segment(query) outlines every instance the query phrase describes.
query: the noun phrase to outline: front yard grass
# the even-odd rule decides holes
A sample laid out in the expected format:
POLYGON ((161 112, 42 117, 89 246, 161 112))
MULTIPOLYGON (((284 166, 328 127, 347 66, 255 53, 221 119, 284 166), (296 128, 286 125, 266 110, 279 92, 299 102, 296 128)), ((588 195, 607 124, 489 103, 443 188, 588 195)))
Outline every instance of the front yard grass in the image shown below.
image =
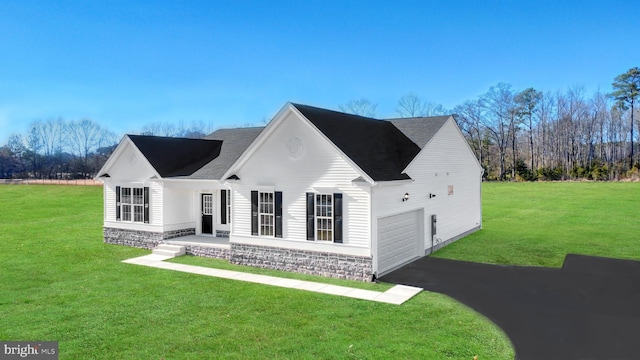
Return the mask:
MULTIPOLYGON (((148 254, 146 250, 102 244, 102 193, 99 187, 32 186, 0 186, 0 340, 59 340, 60 359, 469 359, 476 355, 481 359, 513 359, 513 351, 508 340, 500 330, 478 314, 443 295, 423 292, 401 306, 391 305, 196 275, 121 263, 125 259, 148 254)), ((387 285, 365 284, 369 288, 387 289, 387 285)), ((207 262, 193 258, 185 261, 207 262)), ((338 282, 342 285, 356 282, 338 282)))
POLYGON ((437 257, 486 263, 558 267, 562 265, 565 255, 569 253, 640 260, 640 183, 619 183, 560 182, 556 183, 483 183, 483 229, 433 253, 437 257))

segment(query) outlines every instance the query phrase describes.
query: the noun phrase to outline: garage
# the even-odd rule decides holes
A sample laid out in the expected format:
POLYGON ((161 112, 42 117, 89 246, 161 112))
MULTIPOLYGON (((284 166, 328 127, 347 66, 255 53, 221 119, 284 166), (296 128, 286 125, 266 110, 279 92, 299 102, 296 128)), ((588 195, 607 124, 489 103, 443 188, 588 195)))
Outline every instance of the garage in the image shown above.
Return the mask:
POLYGON ((424 255, 423 236, 423 210, 416 210, 408 212, 381 218, 378 219, 378 230, 377 234, 378 244, 378 277, 424 255))

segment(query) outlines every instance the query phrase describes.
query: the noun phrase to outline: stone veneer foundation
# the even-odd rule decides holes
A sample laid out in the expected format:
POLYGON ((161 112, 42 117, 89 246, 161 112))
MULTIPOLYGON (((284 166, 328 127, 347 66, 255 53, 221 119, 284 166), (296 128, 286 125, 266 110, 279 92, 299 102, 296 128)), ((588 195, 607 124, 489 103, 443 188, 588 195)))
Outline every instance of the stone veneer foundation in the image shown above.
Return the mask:
POLYGON ((371 257, 346 255, 324 252, 311 251, 231 243, 231 255, 229 261, 234 264, 245 265, 263 268, 336 278, 363 281, 372 281, 373 266, 371 257))
POLYGON ((229 247, 217 246, 202 246, 190 244, 173 243, 179 245, 184 246, 186 254, 203 257, 213 258, 220 259, 229 260, 230 255, 230 251, 229 247))
MULTIPOLYGON (((373 269, 372 257, 346 255, 324 252, 230 243, 230 247, 224 246, 204 246, 180 243, 185 247, 186 253, 191 255, 228 260, 230 263, 290 272, 361 281, 372 281, 373 269)), ((161 233, 104 227, 104 243, 129 246, 151 250, 173 238, 191 235, 195 235, 195 229, 191 228, 161 233)))
POLYGON ((120 229, 105 227, 103 229, 105 243, 130 246, 140 248, 149 249, 153 249, 166 240, 179 237, 191 235, 195 235, 195 228, 190 228, 165 232, 161 233, 135 230, 120 229))

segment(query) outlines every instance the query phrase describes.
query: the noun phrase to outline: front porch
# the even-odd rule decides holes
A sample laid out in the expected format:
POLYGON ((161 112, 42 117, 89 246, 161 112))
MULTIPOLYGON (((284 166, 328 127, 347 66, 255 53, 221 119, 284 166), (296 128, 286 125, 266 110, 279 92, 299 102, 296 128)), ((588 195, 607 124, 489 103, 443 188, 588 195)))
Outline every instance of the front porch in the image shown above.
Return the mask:
POLYGON ((189 235, 165 240, 162 242, 166 244, 184 246, 186 254, 205 257, 229 260, 230 256, 230 245, 228 237, 217 237, 197 235, 189 235))

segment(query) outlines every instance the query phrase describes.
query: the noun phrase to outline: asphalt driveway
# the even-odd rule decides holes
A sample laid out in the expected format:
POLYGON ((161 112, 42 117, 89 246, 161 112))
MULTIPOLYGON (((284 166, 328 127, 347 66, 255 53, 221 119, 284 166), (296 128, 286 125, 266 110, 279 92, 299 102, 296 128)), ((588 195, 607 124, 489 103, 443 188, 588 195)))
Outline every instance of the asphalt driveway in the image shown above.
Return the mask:
POLYGON ((415 286, 448 295, 483 314, 505 331, 515 348, 517 360, 545 359, 640 359, 640 262, 569 254, 565 259, 562 269, 534 267, 503 266, 464 262, 430 257, 425 257, 381 278, 385 282, 415 286))

